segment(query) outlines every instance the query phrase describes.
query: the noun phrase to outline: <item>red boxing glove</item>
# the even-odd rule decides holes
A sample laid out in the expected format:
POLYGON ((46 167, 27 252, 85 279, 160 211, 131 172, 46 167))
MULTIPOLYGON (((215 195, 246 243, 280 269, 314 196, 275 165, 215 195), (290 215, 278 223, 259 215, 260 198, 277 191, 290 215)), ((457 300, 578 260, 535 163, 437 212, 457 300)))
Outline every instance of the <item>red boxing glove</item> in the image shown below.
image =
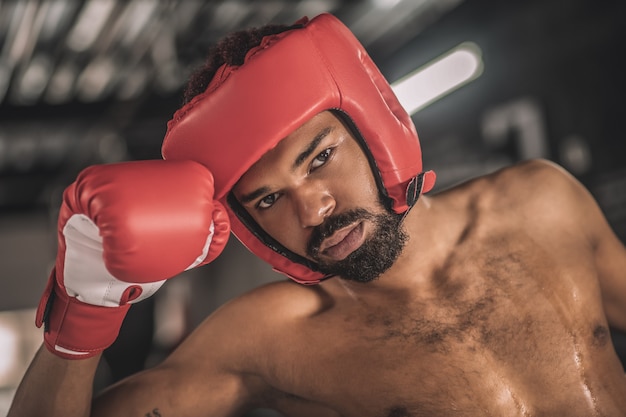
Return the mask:
POLYGON ((85 358, 96 355, 114 342, 130 304, 151 296, 168 279, 188 269, 208 263, 217 257, 226 245, 230 231, 230 224, 224 207, 213 199, 213 177, 205 167, 195 162, 152 160, 93 166, 82 171, 75 182, 65 190, 58 222, 58 252, 56 262, 37 311, 36 323, 39 328, 44 324, 44 343, 49 350, 59 356, 70 359, 85 358))

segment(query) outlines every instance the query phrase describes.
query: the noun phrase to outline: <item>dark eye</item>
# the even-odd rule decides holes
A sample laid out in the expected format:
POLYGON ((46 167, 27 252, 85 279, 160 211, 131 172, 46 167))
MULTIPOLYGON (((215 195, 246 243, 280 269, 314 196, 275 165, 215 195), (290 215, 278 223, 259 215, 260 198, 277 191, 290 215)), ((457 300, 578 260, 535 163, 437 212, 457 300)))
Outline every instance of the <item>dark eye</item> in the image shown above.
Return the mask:
POLYGON ((314 158, 311 164, 311 170, 313 170, 325 164, 328 159, 332 153, 332 149, 331 148, 327 148, 319 154, 314 158))
POLYGON ((257 208, 262 209, 266 209, 270 207, 275 203, 278 198, 278 194, 274 193, 267 196, 261 199, 257 204, 257 208))

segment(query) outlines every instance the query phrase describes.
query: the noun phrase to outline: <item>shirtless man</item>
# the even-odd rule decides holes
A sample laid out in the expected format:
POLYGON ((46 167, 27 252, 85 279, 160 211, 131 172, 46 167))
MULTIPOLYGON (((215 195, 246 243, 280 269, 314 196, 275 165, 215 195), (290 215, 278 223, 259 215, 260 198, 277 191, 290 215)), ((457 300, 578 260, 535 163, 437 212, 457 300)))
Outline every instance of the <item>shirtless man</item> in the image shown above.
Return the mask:
POLYGON ((290 416, 402 417, 419 416, 626 416, 626 377, 610 341, 609 326, 626 332, 626 252, 588 192, 566 172, 548 161, 527 161, 433 195, 422 195, 434 187, 434 173, 422 170, 419 144, 412 123, 367 55, 347 29, 331 16, 325 14, 263 39, 240 63, 213 61, 219 68, 214 77, 196 76, 191 88, 202 91, 174 115, 163 144, 164 161, 147 161, 89 168, 66 193, 61 217, 59 260, 49 284, 56 296, 43 298, 37 321, 46 324, 45 341, 18 389, 10 416, 237 416, 257 407, 268 407, 290 416), (152 293, 164 278, 217 257, 225 242, 229 222, 235 235, 253 252, 293 279, 260 287, 229 302, 205 320, 164 363, 117 383, 92 400, 92 381, 101 350, 114 338, 130 299, 136 301, 152 293), (84 246, 104 255, 91 257, 85 269, 80 266, 89 252, 84 246), (107 302, 95 301, 90 293, 107 293, 107 302), (95 289, 104 282, 117 294, 95 289), (127 242, 155 242, 136 248, 127 242), (211 245, 203 245, 212 225, 211 245))

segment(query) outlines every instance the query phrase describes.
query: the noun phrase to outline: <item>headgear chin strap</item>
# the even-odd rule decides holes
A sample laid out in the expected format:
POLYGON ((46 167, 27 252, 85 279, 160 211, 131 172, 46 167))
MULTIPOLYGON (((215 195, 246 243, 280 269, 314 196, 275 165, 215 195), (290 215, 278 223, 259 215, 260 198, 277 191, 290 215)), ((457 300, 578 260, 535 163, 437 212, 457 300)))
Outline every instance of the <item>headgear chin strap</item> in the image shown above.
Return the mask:
POLYGON ((389 201, 389 206, 398 214, 404 213, 416 202, 419 195, 433 189, 435 178, 434 171, 422 172, 422 155, 416 130, 409 116, 399 103, 391 88, 362 46, 346 26, 330 14, 322 14, 311 20, 304 18, 299 21, 301 27, 265 37, 259 46, 250 50, 241 66, 223 65, 217 72, 207 89, 176 112, 169 122, 162 148, 163 158, 170 160, 190 159, 202 163, 214 174, 216 198, 224 202, 229 212, 233 232, 248 249, 297 282, 307 284, 315 284, 328 277, 317 270, 316 264, 287 250, 259 227, 231 195, 230 191, 243 174, 268 151, 275 147, 280 141, 317 114, 326 110, 333 110, 346 118, 368 156, 381 192, 389 201))

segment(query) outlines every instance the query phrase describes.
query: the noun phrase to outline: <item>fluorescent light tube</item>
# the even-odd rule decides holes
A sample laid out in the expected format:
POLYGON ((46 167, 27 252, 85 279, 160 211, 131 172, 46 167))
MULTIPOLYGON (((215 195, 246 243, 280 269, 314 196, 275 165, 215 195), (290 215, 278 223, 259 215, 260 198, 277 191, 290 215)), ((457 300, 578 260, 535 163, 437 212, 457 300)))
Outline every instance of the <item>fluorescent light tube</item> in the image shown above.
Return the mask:
POLYGON ((429 63, 393 83, 392 87, 400 102, 409 114, 413 114, 446 95, 480 76, 483 69, 482 54, 478 45, 470 42, 465 42, 429 63))

